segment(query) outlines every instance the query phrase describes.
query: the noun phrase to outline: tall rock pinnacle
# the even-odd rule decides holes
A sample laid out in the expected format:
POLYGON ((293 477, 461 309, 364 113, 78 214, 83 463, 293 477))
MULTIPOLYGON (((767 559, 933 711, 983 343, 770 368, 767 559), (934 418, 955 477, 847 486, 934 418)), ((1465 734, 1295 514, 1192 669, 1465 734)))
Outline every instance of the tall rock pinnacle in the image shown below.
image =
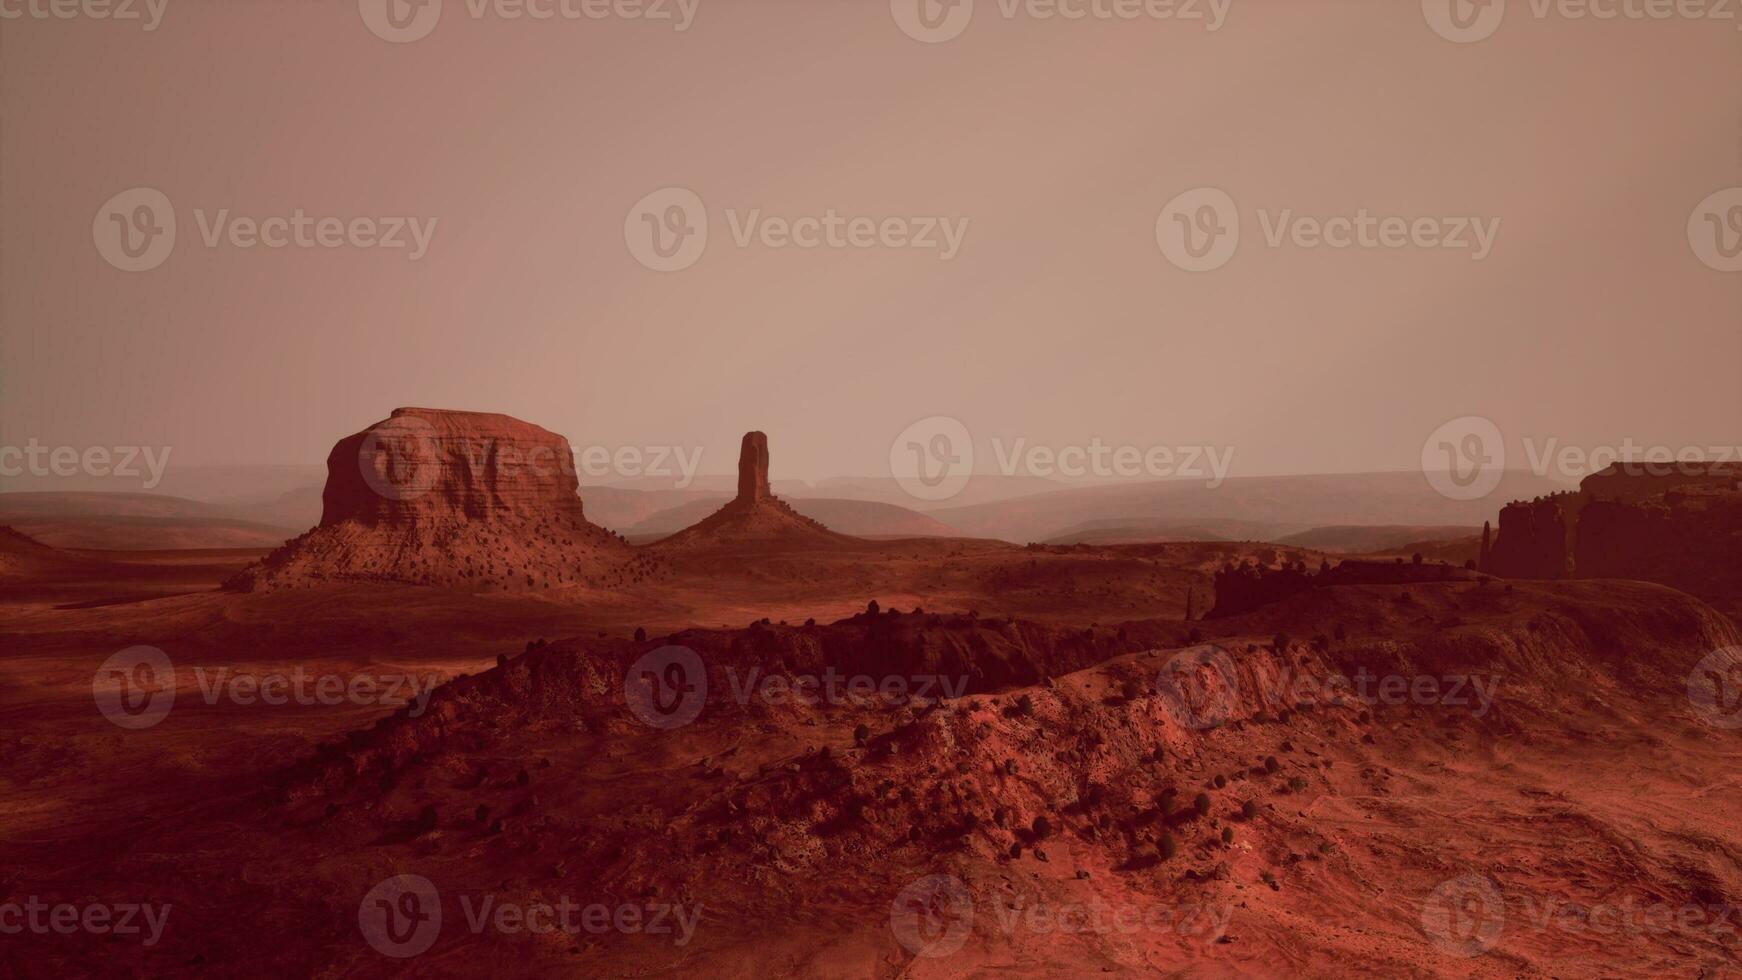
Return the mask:
POLYGON ((759 431, 746 432, 742 440, 738 470, 737 502, 748 504, 758 503, 772 498, 769 480, 769 455, 766 435, 759 431))
POLYGON ((656 552, 715 547, 840 547, 853 545, 854 539, 829 530, 819 522, 800 514, 772 493, 769 478, 769 453, 767 436, 761 431, 749 431, 742 438, 739 462, 737 496, 708 517, 652 545, 656 552))

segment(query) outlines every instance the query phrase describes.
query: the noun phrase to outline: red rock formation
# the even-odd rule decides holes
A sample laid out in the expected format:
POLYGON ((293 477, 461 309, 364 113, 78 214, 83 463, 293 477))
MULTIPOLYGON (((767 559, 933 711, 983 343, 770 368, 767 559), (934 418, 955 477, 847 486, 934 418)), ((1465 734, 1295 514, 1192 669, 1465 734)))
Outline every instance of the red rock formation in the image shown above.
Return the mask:
POLYGON ((1631 464, 1617 464, 1584 479, 1580 491, 1507 506, 1500 515, 1500 535, 1494 545, 1490 564, 1495 575, 1519 578, 1630 578, 1667 584, 1711 601, 1736 600, 1742 590, 1742 467, 1723 464, 1631 464))
POLYGON ((349 580, 408 582, 474 589, 527 589, 569 585, 612 586, 653 573, 655 563, 585 519, 568 440, 537 426, 498 414, 403 408, 389 418, 340 441, 329 456, 321 524, 226 583, 236 589, 282 588, 349 580))
POLYGON ((387 419, 340 441, 329 454, 321 527, 348 522, 395 526, 430 520, 509 521, 556 515, 584 521, 572 453, 566 438, 502 414, 400 408, 387 419))
POLYGON ((1498 534, 1492 546, 1489 563, 1491 574, 1513 578, 1554 579, 1565 578, 1571 573, 1572 540, 1570 535, 1584 501, 1580 493, 1554 494, 1527 502, 1513 502, 1504 507, 1499 516, 1498 534))
POLYGON ((741 443, 737 500, 753 504, 773 499, 768 476, 769 455, 766 435, 759 431, 745 433, 741 443))
POLYGON ((803 516, 771 493, 768 476, 769 457, 766 435, 759 430, 744 435, 741 445, 737 496, 709 517, 653 545, 658 550, 687 549, 762 544, 799 547, 838 546, 853 543, 856 539, 831 531, 819 522, 803 516))

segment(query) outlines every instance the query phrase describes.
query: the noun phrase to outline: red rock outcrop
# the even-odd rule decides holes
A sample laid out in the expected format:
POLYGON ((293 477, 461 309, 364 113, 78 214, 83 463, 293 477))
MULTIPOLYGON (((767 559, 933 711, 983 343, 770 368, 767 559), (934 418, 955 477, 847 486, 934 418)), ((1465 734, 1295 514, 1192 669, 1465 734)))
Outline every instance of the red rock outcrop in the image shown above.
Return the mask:
POLYGON ((1585 500, 1580 493, 1566 493, 1547 496, 1528 502, 1516 501, 1505 506, 1499 514, 1498 533, 1491 550, 1488 567, 1492 574, 1511 578, 1556 579, 1568 577, 1572 571, 1572 533, 1585 500))
POLYGON ((1630 578, 1670 585, 1711 601, 1742 597, 1742 468, 1732 464, 1627 464, 1617 464, 1583 480, 1579 491, 1508 505, 1500 514, 1500 534, 1494 545, 1490 566, 1493 574, 1516 578, 1630 578))
POLYGON ((321 524, 226 583, 240 590, 283 588, 349 580, 406 582, 485 590, 543 588, 566 585, 613 586, 652 574, 657 564, 584 518, 571 449, 566 439, 540 427, 500 414, 401 408, 390 417, 340 441, 329 455, 321 524))
POLYGON ((766 435, 759 431, 753 431, 745 434, 741 442, 738 487, 736 500, 752 505, 774 499, 770 486, 768 473, 769 457, 766 435))
POLYGON ((690 549, 763 543, 792 547, 839 546, 854 543, 856 539, 832 531, 819 522, 803 516, 771 493, 768 476, 769 456, 766 434, 753 430, 743 437, 740 454, 737 496, 707 518, 652 545, 655 550, 690 549))

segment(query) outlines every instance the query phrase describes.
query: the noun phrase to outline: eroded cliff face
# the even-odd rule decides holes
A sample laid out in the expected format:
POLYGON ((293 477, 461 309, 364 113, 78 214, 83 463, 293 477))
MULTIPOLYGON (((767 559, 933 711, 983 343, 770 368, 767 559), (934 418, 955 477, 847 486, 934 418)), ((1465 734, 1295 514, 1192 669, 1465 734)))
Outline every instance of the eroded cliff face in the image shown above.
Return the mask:
POLYGON ((1573 562, 1581 578, 1632 578, 1663 583, 1712 601, 1730 600, 1742 594, 1742 493, 1701 490, 1689 488, 1637 503, 1602 500, 1591 502, 1583 511, 1573 562))
POLYGON ((1555 494, 1527 502, 1514 502, 1503 508, 1499 516, 1498 535, 1494 542, 1487 571, 1503 577, 1541 579, 1561 579, 1572 574, 1573 530, 1584 502, 1582 493, 1555 494))
POLYGON ((1712 601, 1731 600, 1742 594, 1742 468, 1732 464, 1661 466, 1618 464, 1584 479, 1578 492, 1510 504, 1500 514, 1500 534, 1494 545, 1488 570, 1499 576, 1517 578, 1624 578, 1660 582, 1712 601))
POLYGON ((585 519, 568 440, 538 426, 498 414, 407 408, 339 442, 329 456, 321 524, 236 576, 226 586, 243 590, 304 587, 337 581, 403 582, 480 590, 520 590, 570 586, 613 587, 654 575, 659 564, 585 519))
POLYGON ((388 418, 340 441, 329 454, 321 527, 350 522, 377 525, 407 525, 434 520, 456 519, 475 522, 513 522, 561 516, 573 520, 583 520, 578 481, 568 440, 541 427, 500 414, 400 408, 388 418))

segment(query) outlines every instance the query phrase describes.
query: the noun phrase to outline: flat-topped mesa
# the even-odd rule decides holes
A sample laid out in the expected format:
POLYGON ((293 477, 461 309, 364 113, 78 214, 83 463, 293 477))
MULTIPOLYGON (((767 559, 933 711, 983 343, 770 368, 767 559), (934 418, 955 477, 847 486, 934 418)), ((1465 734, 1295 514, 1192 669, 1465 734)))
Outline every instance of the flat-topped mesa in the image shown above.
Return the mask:
POLYGON ((401 407, 389 417, 339 441, 329 456, 321 524, 230 579, 226 586, 242 590, 299 587, 337 581, 410 582, 478 590, 533 589, 569 585, 611 587, 644 578, 656 571, 657 561, 637 553, 612 534, 584 519, 571 449, 566 438, 535 425, 500 414, 401 407))
POLYGON ((750 431, 741 440, 737 495, 709 517, 656 543, 655 549, 687 549, 742 545, 773 544, 805 547, 844 545, 856 539, 831 531, 820 523, 798 513, 772 493, 769 478, 769 454, 767 437, 762 431, 750 431))
POLYGON ((742 440, 738 468, 738 485, 736 501, 748 504, 773 499, 769 478, 769 455, 766 435, 759 431, 752 431, 745 434, 742 440))
POLYGON ((1499 530, 1487 568, 1492 574, 1512 578, 1594 578, 1637 579, 1668 585, 1712 602, 1731 602, 1742 590, 1735 556, 1742 551, 1742 466, 1733 463, 1632 461, 1613 464, 1581 481, 1581 489, 1508 505, 1501 511, 1499 530))
POLYGON ((403 525, 409 522, 450 519, 485 522, 551 519, 584 520, 572 454, 566 439, 543 428, 500 414, 400 407, 390 417, 338 442, 328 457, 328 480, 323 493, 322 527, 346 523, 403 525))

